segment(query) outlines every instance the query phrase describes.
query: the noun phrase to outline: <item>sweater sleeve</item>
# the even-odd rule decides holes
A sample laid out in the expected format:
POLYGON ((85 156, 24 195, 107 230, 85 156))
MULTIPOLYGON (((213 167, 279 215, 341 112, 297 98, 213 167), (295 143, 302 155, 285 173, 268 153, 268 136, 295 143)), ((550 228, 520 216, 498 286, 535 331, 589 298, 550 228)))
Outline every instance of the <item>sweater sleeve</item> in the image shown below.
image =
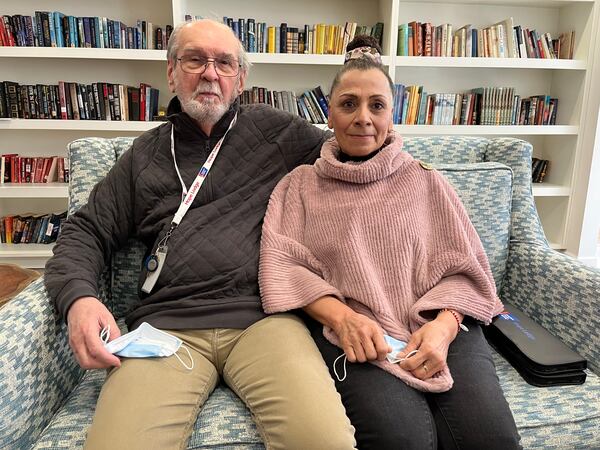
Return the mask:
POLYGON ((53 250, 54 255, 46 264, 44 278, 46 287, 58 313, 65 321, 70 305, 79 298, 89 296, 98 297, 98 279, 103 269, 110 259, 113 250, 125 244, 133 228, 133 200, 132 149, 130 147, 111 169, 105 178, 94 187, 86 205, 70 216, 61 229, 60 236, 53 250))
POLYGON ((313 170, 306 167, 302 167, 285 176, 274 189, 269 202, 263 225, 259 270, 259 283, 263 307, 266 313, 275 313, 303 307, 324 296, 331 295, 343 301, 342 293, 325 281, 327 269, 314 255, 302 240, 305 221, 304 209, 300 195, 300 190, 302 169, 313 170))
POLYGON ((494 316, 501 312, 502 304, 497 296, 495 284, 487 257, 478 235, 468 216, 466 211, 454 189, 439 173, 433 171, 432 175, 429 215, 425 221, 427 234, 426 245, 419 249, 424 257, 418 259, 416 274, 416 291, 418 299, 411 311, 412 319, 422 325, 426 320, 427 312, 436 311, 445 308, 452 309, 488 324, 494 316))

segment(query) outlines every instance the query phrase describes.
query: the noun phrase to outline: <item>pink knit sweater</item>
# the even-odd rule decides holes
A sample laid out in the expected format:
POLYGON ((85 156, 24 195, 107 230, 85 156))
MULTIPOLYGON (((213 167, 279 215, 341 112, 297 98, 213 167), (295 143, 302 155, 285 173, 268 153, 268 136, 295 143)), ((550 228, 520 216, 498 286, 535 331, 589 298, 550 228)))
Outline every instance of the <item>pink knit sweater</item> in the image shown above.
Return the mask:
MULTIPOLYGON (((338 160, 339 148, 334 138, 326 142, 314 166, 301 166, 282 179, 272 194, 264 221, 259 276, 263 307, 268 314, 304 307, 324 295, 335 296, 356 311, 375 320, 386 334, 406 342, 427 320, 422 313, 448 307, 487 323, 501 311, 502 306, 497 296, 488 261, 478 236, 457 195, 447 181, 436 170, 427 170, 402 149, 401 138, 391 133, 384 148, 375 156, 362 163, 343 163, 338 160)), ((422 391, 441 392, 449 390, 454 382, 447 368, 428 380, 421 381, 388 360, 372 362, 398 377, 411 386, 422 391)), ((339 347, 339 341, 333 330, 325 327, 324 336, 339 347)))

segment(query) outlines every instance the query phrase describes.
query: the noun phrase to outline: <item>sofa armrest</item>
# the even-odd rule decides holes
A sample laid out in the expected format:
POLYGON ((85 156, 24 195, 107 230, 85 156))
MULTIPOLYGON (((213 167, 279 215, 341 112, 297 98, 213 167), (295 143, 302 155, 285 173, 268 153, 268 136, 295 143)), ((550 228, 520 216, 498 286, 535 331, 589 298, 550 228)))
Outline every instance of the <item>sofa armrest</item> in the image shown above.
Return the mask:
POLYGON ((80 379, 83 373, 72 356, 68 343, 66 327, 55 315, 41 278, 30 285, 0 310, 0 448, 30 448, 57 410, 80 379))
POLYGON ((500 295, 502 300, 513 304, 521 309, 555 336, 559 338, 575 351, 588 360, 588 365, 595 373, 600 374, 600 282, 600 271, 587 266, 577 260, 553 250, 546 246, 527 242, 512 242, 510 246, 506 278, 500 295))

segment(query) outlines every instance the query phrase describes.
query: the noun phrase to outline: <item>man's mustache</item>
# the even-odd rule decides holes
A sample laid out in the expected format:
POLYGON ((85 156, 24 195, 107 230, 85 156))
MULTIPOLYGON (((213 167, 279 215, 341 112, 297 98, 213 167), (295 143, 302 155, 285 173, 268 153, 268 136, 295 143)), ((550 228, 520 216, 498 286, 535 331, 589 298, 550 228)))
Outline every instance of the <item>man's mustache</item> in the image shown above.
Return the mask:
POLYGON ((194 98, 203 93, 209 93, 216 94, 222 101, 222 93, 219 86, 217 84, 209 83, 205 83, 197 86, 195 90, 194 89, 193 98, 194 98))

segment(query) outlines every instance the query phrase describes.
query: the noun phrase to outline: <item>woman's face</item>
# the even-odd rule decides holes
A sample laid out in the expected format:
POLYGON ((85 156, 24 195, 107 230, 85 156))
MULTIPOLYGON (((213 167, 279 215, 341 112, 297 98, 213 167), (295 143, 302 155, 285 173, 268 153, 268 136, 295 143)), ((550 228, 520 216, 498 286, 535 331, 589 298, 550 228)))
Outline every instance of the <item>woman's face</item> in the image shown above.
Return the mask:
POLYGON ((392 112, 393 98, 387 78, 378 69, 370 69, 365 71, 357 70, 351 70, 343 74, 338 85, 334 90, 330 101, 328 126, 334 130, 336 139, 344 153, 353 156, 365 156, 378 149, 382 146, 388 133, 393 127, 392 112))

